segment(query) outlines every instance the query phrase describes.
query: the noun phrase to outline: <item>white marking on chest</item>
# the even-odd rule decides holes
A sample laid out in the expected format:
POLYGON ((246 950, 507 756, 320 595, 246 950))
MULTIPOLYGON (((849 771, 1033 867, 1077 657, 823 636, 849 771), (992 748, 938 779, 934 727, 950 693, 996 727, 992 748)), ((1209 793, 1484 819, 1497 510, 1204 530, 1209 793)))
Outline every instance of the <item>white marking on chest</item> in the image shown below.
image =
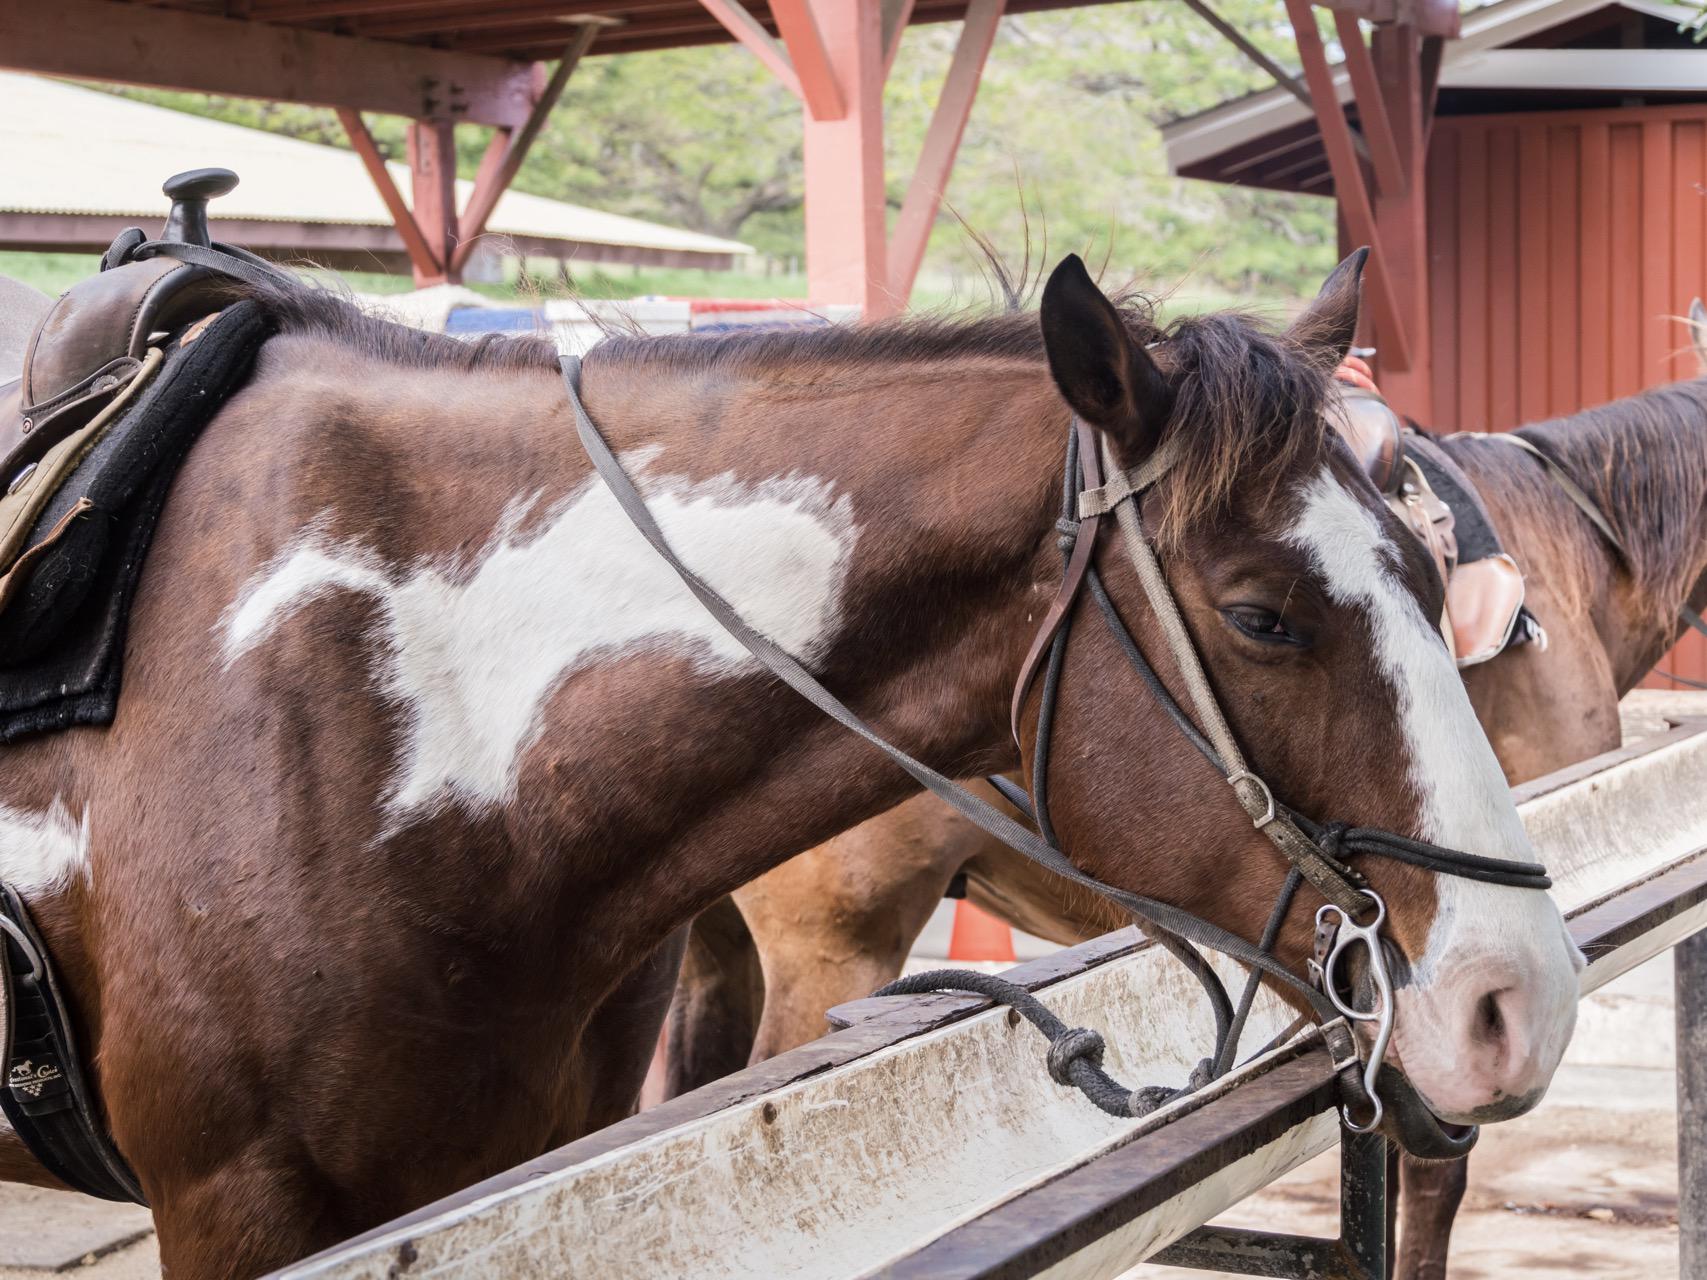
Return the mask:
POLYGON ((24 897, 63 886, 77 873, 87 874, 89 859, 89 822, 87 808, 79 821, 61 800, 57 799, 44 812, 30 813, 0 805, 0 877, 24 897))
MULTIPOLYGON (((407 741, 386 805, 394 816, 453 798, 475 807, 507 801, 514 795, 520 756, 538 735, 543 702, 565 677, 597 660, 648 652, 684 657, 701 673, 722 677, 758 668, 742 647, 719 627, 636 531, 601 481, 589 478, 524 539, 515 532, 530 503, 518 503, 472 562, 388 567, 359 543, 335 544, 318 525, 309 529, 248 583, 222 620, 228 667, 304 604, 331 591, 354 591, 373 598, 382 614, 381 687, 410 713, 407 741)), ((750 484, 727 475, 700 482, 645 472, 661 451, 651 448, 623 459, 673 548, 751 623, 808 665, 821 656, 837 632, 842 591, 857 536, 849 500, 824 480, 797 474, 750 484)))

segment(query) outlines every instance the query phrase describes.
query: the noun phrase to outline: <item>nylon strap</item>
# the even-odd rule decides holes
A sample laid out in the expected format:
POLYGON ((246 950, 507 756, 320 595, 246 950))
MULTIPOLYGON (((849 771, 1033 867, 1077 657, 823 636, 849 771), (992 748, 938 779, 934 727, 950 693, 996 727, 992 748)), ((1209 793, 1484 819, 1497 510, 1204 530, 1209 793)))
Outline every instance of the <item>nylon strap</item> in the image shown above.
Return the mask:
POLYGON ((1142 920, 1219 951, 1296 989, 1325 1022, 1339 1017, 1331 1002, 1310 984, 1247 941, 1180 908, 1105 884, 1083 871, 1037 835, 971 792, 887 741, 829 691, 790 654, 748 625, 722 596, 677 556, 623 467, 586 412, 579 393, 580 358, 566 354, 560 363, 578 434, 592 464, 634 526, 700 602, 710 615, 769 671, 830 718, 876 747, 920 784, 987 833, 1040 866, 1098 894, 1142 920))
POLYGON ((1500 432, 1478 437, 1499 441, 1522 450, 1541 462, 1559 487, 1589 520, 1623 559, 1627 567, 1633 564, 1630 554, 1598 506, 1580 487, 1562 465, 1526 438, 1513 432, 1500 432))

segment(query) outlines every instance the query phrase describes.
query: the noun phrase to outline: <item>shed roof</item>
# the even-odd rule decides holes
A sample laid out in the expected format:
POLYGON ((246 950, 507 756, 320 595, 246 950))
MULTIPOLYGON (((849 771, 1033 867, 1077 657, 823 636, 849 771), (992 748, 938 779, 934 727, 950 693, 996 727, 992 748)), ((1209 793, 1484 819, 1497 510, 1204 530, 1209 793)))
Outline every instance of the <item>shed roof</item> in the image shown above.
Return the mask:
MULTIPOLYGON (((57 81, 0 72, 0 99, 7 103, 8 126, 0 132, 0 172, 27 176, 0 186, 0 217, 13 214, 71 214, 135 218, 147 228, 162 220, 167 206, 160 183, 174 172, 222 164, 240 172, 240 186, 210 206, 216 236, 222 219, 248 223, 317 224, 393 228, 392 218, 354 152, 188 114, 57 81)), ((501 197, 489 222, 489 232, 566 246, 586 245, 722 259, 753 252, 742 243, 510 190, 501 197)), ((409 189, 408 167, 394 162, 389 166, 401 189, 409 189)), ((459 200, 466 202, 472 183, 459 180, 459 200)))
MULTIPOLYGON (((1647 101, 1707 100, 1707 51, 1693 47, 1675 28, 1694 14, 1688 8, 1652 0, 1501 0, 1463 14, 1461 38, 1445 42, 1440 75, 1440 116, 1500 111, 1557 109, 1622 103, 1633 95, 1647 101), (1606 35, 1625 33, 1628 19, 1645 47, 1607 47, 1606 35)), ((1182 176, 1323 195, 1332 194, 1333 185, 1313 114, 1286 90, 1277 86, 1254 92, 1162 126, 1169 167, 1182 176)), ((1341 104, 1354 104, 1349 75, 1338 64, 1332 69, 1336 93, 1341 104)))

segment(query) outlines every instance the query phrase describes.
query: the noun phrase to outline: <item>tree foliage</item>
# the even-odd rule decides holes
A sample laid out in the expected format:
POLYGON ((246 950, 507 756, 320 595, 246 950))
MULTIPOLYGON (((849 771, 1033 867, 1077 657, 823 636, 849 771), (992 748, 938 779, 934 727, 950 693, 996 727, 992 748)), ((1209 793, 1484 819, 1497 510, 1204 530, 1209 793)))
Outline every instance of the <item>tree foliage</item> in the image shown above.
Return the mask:
MULTIPOLYGON (((927 272, 971 275, 982 265, 971 229, 1013 259, 1075 250, 1108 264, 1110 276, 1165 285, 1187 276, 1201 289, 1300 293, 1314 286, 1335 256, 1334 214, 1329 201, 1184 181, 1169 177, 1157 125, 1266 85, 1266 78, 1182 5, 1151 1, 1007 17, 1000 27, 926 263, 927 272)), ((522 190, 747 241, 772 256, 797 256, 803 248, 800 107, 744 49, 731 45, 586 59, 516 180, 522 190)), ((909 28, 886 92, 889 201, 898 210, 960 28, 956 23, 909 28)), ((345 145, 336 117, 324 109, 128 89, 138 97, 316 141, 345 145)), ((1291 32, 1275 0, 1224 0, 1222 12, 1279 61, 1288 60, 1291 32)), ((488 132, 464 127, 458 145, 464 176, 471 176, 488 132)), ((390 155, 402 156, 403 121, 374 117, 369 125, 390 155)))

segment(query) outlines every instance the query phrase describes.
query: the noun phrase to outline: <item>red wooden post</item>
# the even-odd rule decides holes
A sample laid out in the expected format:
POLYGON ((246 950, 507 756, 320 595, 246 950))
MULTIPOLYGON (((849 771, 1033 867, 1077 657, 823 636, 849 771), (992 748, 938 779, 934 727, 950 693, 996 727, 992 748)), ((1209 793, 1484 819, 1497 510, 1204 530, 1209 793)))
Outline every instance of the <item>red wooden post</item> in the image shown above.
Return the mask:
POLYGON ((455 165, 454 124, 447 120, 424 120, 411 123, 407 135, 408 159, 412 178, 413 214, 422 236, 441 269, 435 274, 423 272, 421 265, 416 264, 415 279, 417 287, 460 281, 461 270, 451 265, 457 237, 457 215, 455 195, 455 165))
POLYGON ((792 0, 795 22, 779 22, 803 90, 806 250, 809 300, 816 304, 842 303, 860 305, 868 319, 895 313, 905 301, 891 292, 887 268, 882 101, 884 55, 881 0, 792 0), (815 113, 813 103, 840 105, 842 113, 832 116, 815 113), (833 85, 814 83, 824 77, 832 78, 833 85), (809 24, 797 20, 803 15, 815 19, 809 24))
POLYGON ((1402 369, 1377 357, 1381 389, 1396 409, 1428 425, 1435 422, 1428 244, 1426 168, 1428 123, 1419 33, 1407 26, 1380 26, 1374 31, 1372 62, 1389 136, 1398 172, 1393 184, 1383 183, 1373 199, 1374 216, 1386 257, 1387 275, 1404 318, 1410 358, 1402 369))

